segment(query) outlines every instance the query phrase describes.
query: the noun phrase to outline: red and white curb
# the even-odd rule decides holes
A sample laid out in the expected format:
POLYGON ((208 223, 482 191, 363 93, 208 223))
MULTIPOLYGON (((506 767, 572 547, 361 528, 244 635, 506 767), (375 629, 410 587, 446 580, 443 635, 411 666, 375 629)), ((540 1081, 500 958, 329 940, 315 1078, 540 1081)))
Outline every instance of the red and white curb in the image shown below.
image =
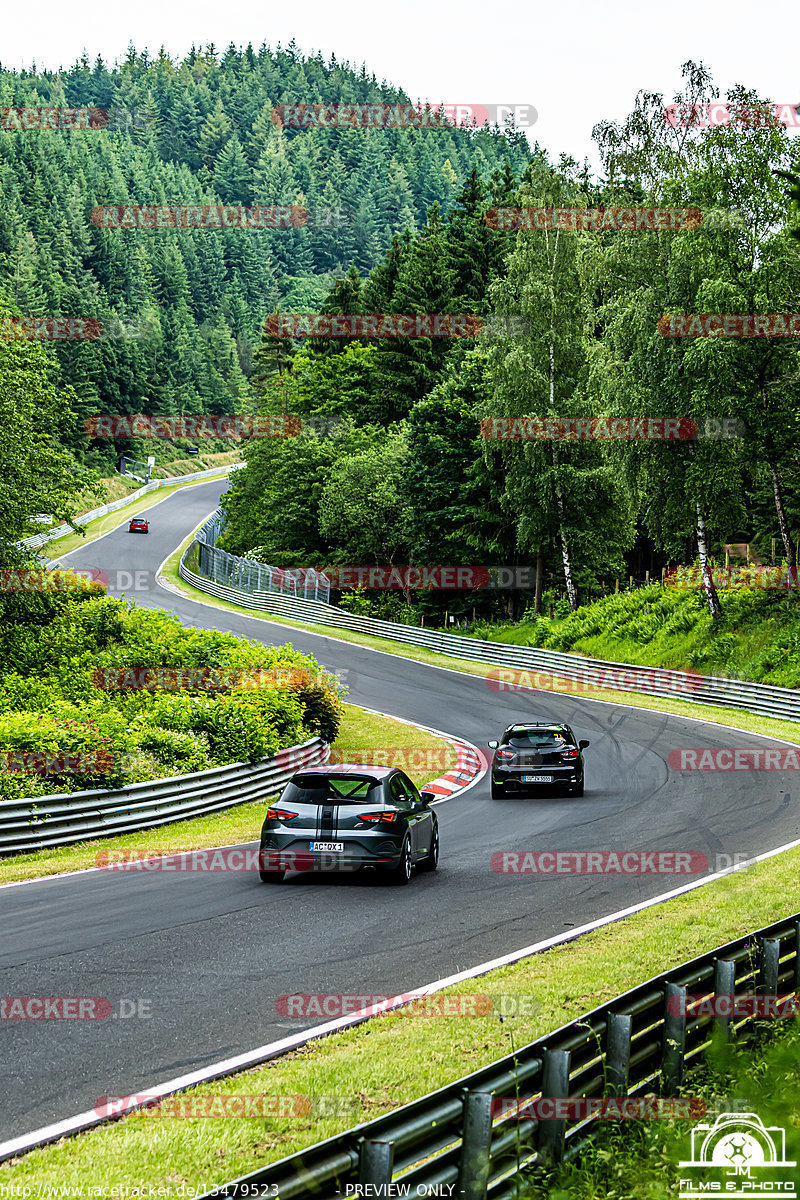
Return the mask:
POLYGON ((448 798, 463 791, 466 786, 475 783, 486 771, 486 760, 477 748, 468 743, 448 738, 449 743, 456 749, 457 758, 455 766, 436 779, 424 785, 426 790, 443 798, 448 798))
POLYGON ((450 744, 456 750, 456 764, 441 776, 424 784, 422 790, 435 793, 441 802, 471 789, 485 775, 488 768, 488 760, 476 746, 466 740, 454 737, 440 730, 376 710, 359 706, 363 711, 400 723, 405 724, 421 732, 429 733, 442 739, 450 744))

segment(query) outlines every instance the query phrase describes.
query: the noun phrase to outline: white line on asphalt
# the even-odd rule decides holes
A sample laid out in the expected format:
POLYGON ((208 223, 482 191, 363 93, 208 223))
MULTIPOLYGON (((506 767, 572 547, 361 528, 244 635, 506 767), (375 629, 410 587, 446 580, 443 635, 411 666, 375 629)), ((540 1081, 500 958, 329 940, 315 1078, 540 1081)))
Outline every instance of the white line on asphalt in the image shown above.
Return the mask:
MULTIPOLYGON (((74 553, 98 542, 118 531, 124 524, 135 516, 139 516, 143 513, 150 512, 153 508, 157 507, 161 504, 174 498, 174 493, 172 494, 163 496, 152 504, 134 514, 128 513, 128 515, 123 517, 119 524, 105 533, 101 534, 96 537, 90 537, 72 550, 57 556, 58 560, 67 558, 74 553)), ((180 477, 176 477, 175 486, 180 486, 182 490, 190 490, 194 487, 203 486, 208 483, 222 482, 222 479, 218 480, 211 478, 207 480, 194 482, 196 483, 182 485, 179 483, 180 477)), ((54 543, 44 543, 43 546, 52 545, 59 539, 54 539, 54 543)), ((201 526, 208 518, 206 517, 200 522, 201 526)), ((65 534, 64 537, 73 536, 70 534, 65 534)), ((122 508, 120 512, 125 511, 122 508)), ((115 515, 113 514, 105 514, 108 515, 115 515)), ((197 528, 201 527, 198 524, 197 528)), ((168 561, 165 558, 164 562, 168 561)), ((162 569, 159 566, 159 571, 162 569)), ((43 547, 39 547, 41 550, 43 547)), ((163 567, 163 563, 160 565, 163 567)))
MULTIPOLYGON (((420 660, 409 655, 403 655, 354 642, 336 636, 307 629, 299 623, 294 626, 280 623, 275 614, 270 614, 264 610, 266 617, 258 616, 251 612, 237 612, 233 615, 249 618, 264 624, 272 624, 279 628, 297 631, 313 637, 318 637, 347 646, 397 659, 431 669, 456 674, 463 678, 487 680, 486 676, 420 660)), ((787 739, 746 730, 740 726, 727 724, 681 713, 673 713, 643 705, 634 705, 621 701, 582 697, 572 697, 590 704, 601 704, 613 707, 625 707, 636 711, 647 712, 680 720, 690 721, 726 730, 737 730, 750 736, 773 741, 785 745, 800 745, 787 739)), ((220 612, 228 611, 212 603, 198 599, 180 590, 180 595, 191 603, 220 612)), ((545 689, 525 688, 525 693, 568 698, 572 693, 545 689)), ((668 701, 693 703, 697 702, 679 697, 662 697, 668 701)), ((156 583, 165 586, 157 577, 167 560, 166 558, 156 573, 156 583)), ((443 651, 431 651, 433 653, 441 653, 443 657, 460 657, 456 652, 449 656, 443 651)), ((369 637, 381 638, 380 634, 362 634, 369 637)), ((764 719, 786 720, 790 718, 771 718, 764 719)), ((744 709, 731 711, 749 711, 744 709)), ((182 579, 184 586, 188 586, 182 579)), ((763 714, 749 714, 756 716, 763 714)))

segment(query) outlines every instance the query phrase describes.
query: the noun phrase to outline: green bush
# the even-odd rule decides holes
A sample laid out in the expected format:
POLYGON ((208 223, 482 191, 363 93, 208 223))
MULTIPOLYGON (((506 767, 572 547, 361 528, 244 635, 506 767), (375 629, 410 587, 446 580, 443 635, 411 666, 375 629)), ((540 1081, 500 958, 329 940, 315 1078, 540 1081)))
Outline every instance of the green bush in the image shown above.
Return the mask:
MULTIPOLYGON (((32 594, 30 620, 20 625, 10 654, 0 677, 0 752, 42 755, 27 775, 0 765, 0 799, 15 799, 99 787, 105 788, 242 761, 256 761, 316 735, 334 742, 342 715, 341 686, 310 657, 290 646, 272 647, 221 632, 185 629, 173 615, 89 593, 32 594), (148 672, 148 687, 126 690, 119 673, 140 669, 148 672), (79 760, 64 765, 64 756, 79 760)), ((25 598, 11 594, 12 606, 23 607, 25 598)), ((7 610, 7 598, 0 598, 0 615, 7 610)))
POLYGON ((209 741, 207 735, 182 732, 164 728, 145 727, 136 737, 134 744, 151 755, 159 767, 176 774, 197 772, 205 770, 214 765, 211 758, 209 741))

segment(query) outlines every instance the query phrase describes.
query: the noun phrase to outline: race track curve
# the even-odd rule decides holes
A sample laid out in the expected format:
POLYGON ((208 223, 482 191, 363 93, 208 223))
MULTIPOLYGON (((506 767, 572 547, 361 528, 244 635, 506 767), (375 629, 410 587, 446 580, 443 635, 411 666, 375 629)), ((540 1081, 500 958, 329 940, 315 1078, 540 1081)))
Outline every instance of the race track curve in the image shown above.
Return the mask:
POLYGON ((109 576, 112 595, 121 587, 141 604, 171 609, 186 625, 220 629, 277 644, 289 641, 330 668, 348 671, 351 701, 434 727, 483 746, 513 720, 535 717, 570 722, 579 737, 590 739, 585 797, 490 800, 488 779, 438 808, 442 845, 441 870, 396 890, 367 877, 333 878, 290 876, 282 886, 265 887, 250 873, 90 873, 0 889, 0 996, 77 996, 143 1000, 150 1006, 148 1019, 3 1021, 3 1054, 0 1069, 0 1139, 10 1138, 91 1108, 100 1095, 127 1095, 318 1022, 289 1020, 276 1012, 276 998, 283 993, 391 994, 417 987, 669 890, 688 878, 671 875, 518 875, 493 873, 489 859, 498 850, 676 850, 707 854, 714 865, 717 854, 757 854, 800 837, 800 821, 789 773, 677 773, 666 766, 670 749, 686 746, 765 746, 757 737, 672 716, 549 693, 505 695, 490 691, 485 680, 196 603, 154 583, 158 565, 214 507, 227 482, 214 481, 179 491, 151 508, 149 536, 128 535, 127 525, 65 558, 71 566, 100 566, 109 576))

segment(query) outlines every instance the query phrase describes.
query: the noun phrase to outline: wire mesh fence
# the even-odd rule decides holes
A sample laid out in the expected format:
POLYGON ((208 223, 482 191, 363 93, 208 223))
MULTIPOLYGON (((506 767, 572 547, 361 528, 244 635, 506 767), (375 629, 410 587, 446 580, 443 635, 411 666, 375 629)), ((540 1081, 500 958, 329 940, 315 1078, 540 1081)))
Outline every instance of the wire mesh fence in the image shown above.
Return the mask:
POLYGON ((198 546, 197 564, 193 569, 195 573, 217 585, 236 589, 251 595, 257 592, 275 593, 302 599, 330 603, 330 582, 324 574, 312 568, 280 568, 223 551, 215 544, 224 527, 224 516, 217 511, 197 531, 194 538, 198 546))

